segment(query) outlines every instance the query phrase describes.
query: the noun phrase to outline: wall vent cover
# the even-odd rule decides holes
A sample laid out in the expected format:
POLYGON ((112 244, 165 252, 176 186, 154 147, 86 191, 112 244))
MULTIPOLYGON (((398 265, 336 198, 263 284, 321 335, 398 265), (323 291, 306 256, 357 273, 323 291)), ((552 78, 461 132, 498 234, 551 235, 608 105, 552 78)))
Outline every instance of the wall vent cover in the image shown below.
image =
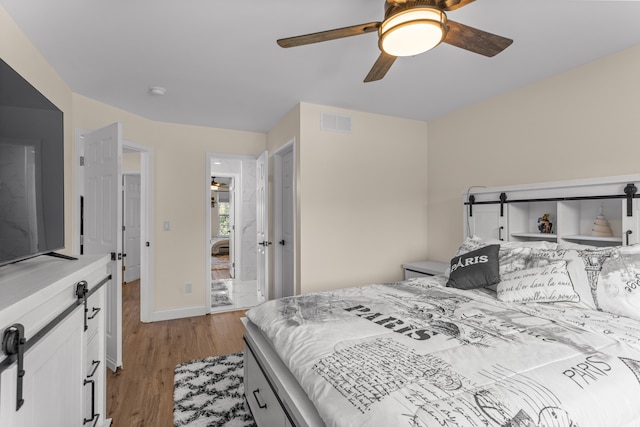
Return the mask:
POLYGON ((349 116, 339 115, 330 113, 322 112, 321 115, 321 130, 340 132, 347 133, 352 133, 352 118, 349 116))

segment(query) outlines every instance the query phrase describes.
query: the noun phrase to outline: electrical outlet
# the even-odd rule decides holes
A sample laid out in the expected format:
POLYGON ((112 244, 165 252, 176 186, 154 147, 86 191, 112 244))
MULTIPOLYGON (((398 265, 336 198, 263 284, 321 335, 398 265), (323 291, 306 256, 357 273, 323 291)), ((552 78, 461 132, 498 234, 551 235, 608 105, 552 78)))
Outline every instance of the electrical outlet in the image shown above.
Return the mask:
POLYGON ((170 225, 170 221, 166 220, 163 223, 163 230, 166 231, 170 231, 171 227, 170 225))
POLYGON ((190 283, 186 283, 184 286, 185 293, 192 293, 192 284, 190 283))

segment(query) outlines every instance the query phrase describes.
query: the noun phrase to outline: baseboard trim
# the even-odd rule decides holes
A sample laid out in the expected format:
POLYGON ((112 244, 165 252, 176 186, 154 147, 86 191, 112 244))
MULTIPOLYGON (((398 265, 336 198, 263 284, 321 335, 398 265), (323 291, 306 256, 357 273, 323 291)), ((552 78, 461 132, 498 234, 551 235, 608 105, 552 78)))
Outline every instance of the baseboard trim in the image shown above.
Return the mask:
POLYGON ((207 314, 206 307, 204 306, 198 306, 196 307, 191 307, 185 308, 154 311, 152 317, 153 322, 161 321, 172 320, 189 317, 201 316, 207 314))

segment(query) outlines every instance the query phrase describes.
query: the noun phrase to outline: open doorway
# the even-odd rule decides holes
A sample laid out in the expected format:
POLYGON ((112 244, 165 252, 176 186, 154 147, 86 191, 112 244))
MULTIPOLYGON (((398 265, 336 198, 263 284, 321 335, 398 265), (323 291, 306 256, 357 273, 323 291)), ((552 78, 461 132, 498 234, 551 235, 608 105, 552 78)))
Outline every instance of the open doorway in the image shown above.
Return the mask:
POLYGON ((255 234, 256 218, 255 191, 255 158, 250 156, 207 153, 206 192, 207 214, 206 221, 207 237, 205 249, 207 259, 206 268, 207 280, 210 284, 210 291, 206 293, 206 304, 209 313, 231 311, 256 306, 259 302, 257 295, 256 268, 257 263, 255 234))
POLYGON ((235 278, 236 255, 235 228, 236 217, 235 214, 235 180, 233 176, 213 176, 211 180, 211 249, 212 263, 211 267, 212 275, 212 280, 222 280, 235 278))
POLYGON ((153 315, 152 301, 153 301, 152 275, 151 236, 150 229, 152 222, 151 199, 151 160, 152 152, 150 148, 130 141, 123 140, 122 166, 123 188, 123 283, 139 286, 140 302, 140 322, 151 322, 153 315))

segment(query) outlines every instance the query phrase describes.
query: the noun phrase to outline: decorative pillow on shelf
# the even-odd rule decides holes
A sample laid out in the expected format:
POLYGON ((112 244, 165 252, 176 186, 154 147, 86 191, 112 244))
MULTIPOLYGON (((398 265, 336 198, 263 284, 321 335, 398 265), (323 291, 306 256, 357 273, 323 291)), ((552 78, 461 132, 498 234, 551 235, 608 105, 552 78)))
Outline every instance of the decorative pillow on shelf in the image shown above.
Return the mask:
POLYGON ((598 308, 615 314, 640 320, 640 245, 631 245, 633 246, 617 247, 612 249, 609 256, 601 263, 602 267, 598 274, 596 298, 595 302, 598 308))
POLYGON ((540 302, 577 302, 581 299, 574 289, 567 268, 567 261, 560 260, 531 268, 516 270, 502 275, 501 280, 497 287, 497 298, 502 301, 519 303, 540 302))
POLYGON ((498 254, 499 252, 499 244, 494 244, 471 251, 455 257, 451 260, 450 275, 446 286, 466 290, 489 286, 498 283, 500 279, 498 254))

